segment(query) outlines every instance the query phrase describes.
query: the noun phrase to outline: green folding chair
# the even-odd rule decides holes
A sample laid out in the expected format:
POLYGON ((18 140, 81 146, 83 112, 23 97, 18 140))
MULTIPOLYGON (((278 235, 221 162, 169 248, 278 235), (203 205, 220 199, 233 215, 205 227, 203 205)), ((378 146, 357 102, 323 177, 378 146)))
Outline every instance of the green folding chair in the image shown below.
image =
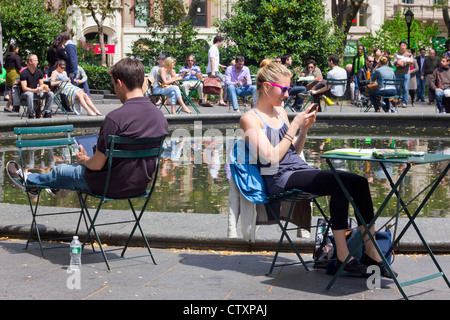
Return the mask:
MULTIPOLYGON (((317 262, 313 260, 309 261, 305 261, 300 254, 296 246, 293 242, 288 233, 288 231, 300 229, 297 227, 290 228, 289 224, 295 207, 295 203, 299 201, 311 201, 316 206, 320 213, 326 221, 328 226, 330 226, 331 222, 317 201, 317 195, 311 194, 298 189, 292 189, 267 197, 267 203, 266 207, 274 218, 281 230, 281 234, 273 260, 268 274, 271 274, 274 268, 284 266, 302 264, 306 271, 309 272, 308 264, 317 262), (291 248, 294 252, 299 260, 298 262, 293 262, 276 264, 277 259, 283 243, 285 237, 286 238, 291 248), (278 215, 273 211, 272 204, 279 202, 285 202, 289 203, 289 211, 283 224, 278 215)), ((325 241, 323 241, 320 246, 319 250, 325 245, 325 241)), ((311 227, 317 227, 316 225, 311 227)))
MULTIPOLYGON (((281 235, 277 247, 268 275, 270 275, 275 267, 287 266, 288 265, 302 264, 306 271, 309 271, 307 264, 317 262, 315 261, 305 261, 301 256, 296 246, 289 236, 288 231, 297 230, 302 227, 297 227, 290 228, 289 225, 295 207, 295 203, 301 201, 309 201, 313 202, 329 226, 331 226, 330 221, 319 204, 316 199, 318 196, 313 194, 307 193, 299 189, 287 190, 274 195, 270 195, 267 190, 269 190, 267 183, 262 177, 258 168, 255 167, 256 159, 254 153, 249 151, 249 145, 241 140, 235 142, 230 155, 230 168, 232 177, 239 189, 246 194, 251 194, 253 198, 248 200, 255 203, 265 203, 266 212, 270 212, 268 220, 275 221, 281 230, 281 235), (300 261, 295 262, 276 264, 277 259, 285 238, 286 238, 292 250, 300 261), (280 202, 290 207, 283 223, 281 222, 280 215, 275 212, 273 205, 278 206, 280 202)), ((318 249, 321 250, 325 244, 325 238, 318 249)), ((310 226, 314 228, 319 226, 310 226)))
MULTIPOLYGON (((69 115, 67 110, 64 108, 62 100, 62 92, 68 83, 69 82, 65 82, 57 87, 54 91, 54 102, 57 107, 54 113, 55 115, 59 110, 66 115, 69 115)), ((75 114, 80 115, 82 111, 81 108, 80 104, 74 103, 73 106, 72 110, 75 114)))
MULTIPOLYGON (((389 99, 401 99, 401 97, 403 90, 403 80, 401 79, 386 79, 381 82, 380 87, 383 87, 388 85, 393 86, 395 86, 397 90, 397 93, 393 96, 379 95, 379 96, 382 100, 386 98, 389 99)), ((398 102, 395 106, 395 110, 397 113, 398 109, 398 102)))
MULTIPOLYGON (((327 79, 327 85, 330 86, 343 86, 344 88, 343 94, 340 96, 335 96, 334 98, 335 100, 336 98, 338 106, 340 103, 340 112, 342 112, 343 104, 344 98, 345 100, 347 85, 347 79, 327 79)), ((325 102, 325 111, 326 109, 326 104, 325 102)))
POLYGON ((107 267, 110 271, 110 266, 109 261, 124 259, 136 258, 146 256, 150 256, 154 264, 156 264, 147 239, 140 224, 141 219, 151 198, 157 178, 159 165, 159 157, 162 153, 165 136, 154 138, 147 138, 135 139, 113 135, 109 135, 107 140, 109 147, 105 152, 107 159, 107 175, 103 193, 101 195, 78 191, 78 197, 83 211, 86 215, 89 221, 89 228, 83 243, 83 248, 90 238, 92 232, 98 244, 107 267), (122 158, 120 159, 131 158, 144 158, 146 157, 152 157, 156 158, 156 163, 152 181, 143 193, 132 197, 124 198, 112 198, 107 196, 109 188, 109 183, 111 179, 111 172, 113 163, 113 159, 122 158), (135 223, 122 250, 120 258, 114 259, 108 259, 97 231, 97 227, 130 222, 135 223), (134 218, 131 220, 100 223, 97 221, 103 204, 115 200, 127 200, 134 218), (149 254, 130 257, 123 257, 134 234, 138 228, 149 254), (88 196, 98 200, 98 204, 94 214, 90 213, 87 204, 88 196), (137 214, 131 199, 144 199, 144 203, 139 213, 137 214), (134 147, 134 150, 123 149, 125 145, 134 147), (120 146, 121 149, 116 148, 120 146))
MULTIPOLYGON (((26 164, 24 160, 24 151, 27 150, 31 152, 38 150, 59 148, 66 151, 66 162, 72 163, 73 155, 73 148, 76 144, 75 139, 70 135, 74 130, 73 125, 62 125, 60 126, 34 127, 18 127, 14 128, 14 132, 17 136, 17 140, 15 144, 19 152, 20 162, 22 169, 26 168, 26 164)), ((41 217, 54 215, 75 213, 79 214, 78 222, 75 229, 74 234, 78 233, 82 217, 83 217, 87 228, 87 222, 81 210, 61 212, 40 213, 39 206, 42 191, 51 187, 43 185, 33 185, 37 190, 37 195, 30 195, 29 191, 26 192, 32 217, 32 221, 26 245, 26 249, 28 248, 33 232, 35 233, 40 247, 42 258, 44 255, 42 243, 37 220, 41 217)), ((52 240, 60 240, 71 239, 72 235, 69 237, 63 237, 51 239, 52 240)))
POLYGON ((148 94, 147 96, 150 100, 156 106, 157 106, 161 111, 164 107, 167 112, 167 113, 171 114, 171 111, 166 103, 166 101, 167 97, 161 94, 148 94), (160 98, 161 99, 162 103, 158 105, 156 104, 160 98))

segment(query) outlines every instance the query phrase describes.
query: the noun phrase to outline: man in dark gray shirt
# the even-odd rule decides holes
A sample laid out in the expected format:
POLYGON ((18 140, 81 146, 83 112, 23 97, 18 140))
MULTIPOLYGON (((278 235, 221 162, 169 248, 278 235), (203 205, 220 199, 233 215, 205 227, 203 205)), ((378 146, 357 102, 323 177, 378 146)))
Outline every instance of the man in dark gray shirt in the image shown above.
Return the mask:
MULTIPOLYGON (((105 151, 107 147, 107 135, 117 135, 132 138, 151 138, 163 136, 168 134, 168 123, 161 111, 150 102, 142 93, 142 86, 144 79, 144 68, 141 62, 135 59, 125 58, 111 67, 110 72, 115 92, 123 104, 123 106, 109 113, 106 117, 100 129, 96 152, 90 158, 82 145, 77 155, 78 165, 60 164, 47 173, 42 174, 30 173, 24 173, 16 162, 10 161, 7 165, 7 172, 14 183, 21 187, 26 183, 27 191, 32 191, 32 184, 44 185, 54 189, 65 189, 86 191, 98 194, 102 194, 106 179, 107 171, 105 151), (16 180, 20 181, 22 185, 17 184, 16 180)), ((107 196, 123 198, 138 195, 144 192, 155 168, 157 157, 150 158, 130 159, 121 159, 114 161, 107 196)))
POLYGON ((440 64, 440 60, 436 57, 435 50, 431 49, 429 53, 429 56, 426 57, 421 71, 421 76, 425 77, 426 85, 428 88, 429 103, 430 105, 434 103, 435 97, 435 93, 430 84, 432 75, 434 71, 438 68, 440 64))

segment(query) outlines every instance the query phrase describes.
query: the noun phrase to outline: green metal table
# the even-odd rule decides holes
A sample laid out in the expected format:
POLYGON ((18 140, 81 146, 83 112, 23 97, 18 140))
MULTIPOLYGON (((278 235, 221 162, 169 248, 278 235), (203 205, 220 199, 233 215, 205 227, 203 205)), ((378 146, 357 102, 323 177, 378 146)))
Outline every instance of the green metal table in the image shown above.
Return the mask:
MULTIPOLYGON (((389 271, 398 289, 404 298, 409 299, 402 287, 409 285, 428 280, 442 276, 448 287, 450 288, 450 282, 439 264, 417 225, 414 221, 449 170, 450 166, 450 155, 440 154, 426 154, 420 155, 410 156, 406 158, 379 159, 369 156, 356 156, 337 154, 329 154, 321 156, 327 163, 337 180, 346 197, 354 208, 354 211, 365 228, 365 232, 361 234, 359 243, 362 245, 362 240, 367 234, 382 258, 383 263, 389 271), (390 184, 391 190, 388 194, 372 220, 368 225, 363 220, 359 210, 353 201, 349 193, 338 176, 336 170, 333 165, 332 160, 359 161, 367 161, 379 163, 390 184), (399 242, 406 232, 412 225, 429 255, 439 272, 421 278, 400 283, 387 262, 386 258, 399 242), (394 194, 397 198, 398 208, 396 216, 403 210, 407 216, 408 221, 399 234, 392 242, 392 246, 384 257, 376 241, 369 231, 383 211, 387 204, 394 194), (403 182, 413 165, 420 165, 446 161, 448 162, 443 171, 432 181, 407 203, 402 199, 400 191, 403 182), (385 164, 397 164, 405 166, 397 181, 394 182, 392 177, 386 168, 385 164), (414 213, 410 213, 408 206, 426 191, 428 191, 414 213)), ((360 246, 351 251, 349 255, 333 277, 326 289, 328 291, 342 273, 343 269, 350 259, 360 247, 360 246)))
MULTIPOLYGON (((204 80, 199 79, 195 80, 188 79, 190 80, 178 80, 179 84, 179 88, 183 98, 185 99, 186 103, 186 105, 190 104, 199 115, 200 111, 199 110, 192 100, 192 97, 195 92, 203 81, 204 80), (182 86, 182 83, 188 81, 196 82, 194 86, 186 93, 182 86)), ((181 110, 181 106, 180 106, 177 111, 178 114, 181 110)))

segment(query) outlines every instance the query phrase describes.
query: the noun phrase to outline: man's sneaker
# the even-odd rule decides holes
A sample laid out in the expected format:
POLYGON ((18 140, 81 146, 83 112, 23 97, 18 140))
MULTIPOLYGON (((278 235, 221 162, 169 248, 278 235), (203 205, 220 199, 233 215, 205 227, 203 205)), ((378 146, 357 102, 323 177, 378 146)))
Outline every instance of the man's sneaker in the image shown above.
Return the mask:
POLYGON ((59 191, 59 189, 49 188, 45 189, 45 191, 50 195, 55 197, 59 191))
POLYGON ((21 188, 24 187, 25 181, 25 180, 22 169, 20 167, 15 161, 9 161, 6 167, 8 175, 12 182, 17 186, 21 188))
POLYGON ((22 168, 14 161, 9 161, 6 166, 7 172, 9 177, 13 183, 24 191, 34 195, 38 194, 39 190, 39 188, 35 187, 27 187, 26 184, 26 177, 31 173, 27 172, 23 172, 22 168))
POLYGON ((310 98, 311 96, 309 92, 305 92, 307 93, 299 93, 298 92, 297 97, 305 99, 310 98))

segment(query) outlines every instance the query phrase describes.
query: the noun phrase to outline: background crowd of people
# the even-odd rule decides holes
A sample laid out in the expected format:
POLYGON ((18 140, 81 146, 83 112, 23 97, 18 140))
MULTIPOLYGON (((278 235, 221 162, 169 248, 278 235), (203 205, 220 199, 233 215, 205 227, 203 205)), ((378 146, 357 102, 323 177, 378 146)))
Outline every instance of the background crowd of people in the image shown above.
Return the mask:
MULTIPOLYGON (((417 56, 415 50, 408 50, 406 44, 403 40, 399 45, 399 51, 391 56, 391 52, 377 48, 366 50, 363 45, 358 46, 357 53, 345 68, 341 68, 339 58, 328 59, 328 71, 325 78, 347 78, 347 87, 327 86, 322 72, 313 59, 306 60, 306 66, 293 68, 291 55, 285 54, 273 58, 274 62, 280 63, 293 72, 289 92, 292 103, 292 109, 299 111, 303 108, 304 99, 313 96, 313 101, 321 110, 320 103, 321 97, 336 97, 344 93, 356 106, 361 97, 367 90, 376 112, 383 110, 387 112, 395 112, 390 106, 390 99, 383 97, 400 95, 397 107, 407 108, 409 102, 413 106, 416 101, 425 102, 425 92, 428 91, 428 105, 435 104, 440 112, 445 114, 444 99, 450 96, 450 73, 447 60, 450 55, 450 50, 439 60, 434 49, 420 49, 417 56), (398 79, 402 84, 397 86, 383 85, 384 80, 398 79), (301 77, 311 77, 315 81, 299 82, 301 77), (379 84, 372 90, 368 84, 375 82, 379 84)), ((47 55, 48 64, 42 70, 37 68, 39 76, 29 83, 21 75, 23 70, 29 69, 27 56, 27 66, 22 67, 18 46, 13 43, 9 45, 0 76, 0 84, 4 86, 5 98, 8 102, 4 112, 13 112, 13 85, 21 85, 21 91, 22 104, 29 105, 28 118, 41 117, 40 110, 33 110, 31 98, 38 95, 45 99, 48 91, 53 91, 64 84, 64 93, 72 107, 77 102, 85 109, 88 115, 101 115, 90 98, 90 93, 86 73, 78 63, 76 44, 67 31, 57 36, 49 48, 47 55), (41 81, 50 78, 50 88, 41 81)), ((149 76, 150 86, 146 83, 144 91, 148 94, 162 95, 170 99, 171 112, 175 113, 178 104, 184 112, 191 113, 185 102, 180 88, 186 93, 195 88, 198 94, 199 105, 203 107, 213 107, 204 91, 203 71, 195 62, 195 55, 186 56, 186 64, 175 72, 176 60, 162 54, 157 59, 158 65, 153 68, 149 76), (201 83, 197 85, 199 79, 201 83)), ((245 102, 251 96, 251 104, 255 106, 257 98, 257 90, 243 56, 237 56, 228 66, 221 64, 219 48, 223 45, 223 38, 216 35, 208 52, 208 63, 204 71, 208 78, 219 78, 221 85, 217 105, 222 106, 231 106, 235 112, 240 112, 239 108, 238 97, 243 97, 245 102)))
POLYGON ((67 32, 63 32, 55 38, 54 42, 49 47, 47 54, 47 60, 48 64, 42 69, 38 68, 39 63, 37 55, 29 54, 26 59, 25 66, 22 66, 18 45, 14 43, 10 44, 2 65, 2 73, 0 76, 0 82, 4 82, 4 99, 8 101, 4 109, 5 112, 19 111, 20 105, 23 105, 27 107, 28 118, 52 117, 51 115, 54 97, 54 93, 60 89, 62 94, 66 96, 69 103, 68 110, 75 110, 74 106, 77 102, 85 109, 88 115, 102 115, 95 107, 90 97, 89 87, 86 74, 84 70, 78 63, 76 43, 71 40, 71 35, 67 32), (40 103, 36 104, 35 99, 45 100, 45 106, 42 113, 40 103))
MULTIPOLYGON (((399 51, 391 57, 391 53, 387 50, 383 52, 380 48, 375 48, 367 52, 363 45, 358 46, 358 52, 353 58, 352 64, 347 66, 347 70, 350 70, 350 79, 353 83, 352 87, 352 101, 355 106, 360 98, 361 92, 365 92, 367 84, 378 79, 398 79, 402 82, 401 86, 394 87, 390 84, 388 87, 378 88, 377 94, 370 93, 375 110, 379 112, 378 102, 375 102, 375 96, 381 94, 379 91, 383 90, 383 96, 396 95, 400 95, 399 107, 407 108, 408 102, 413 106, 416 101, 425 102, 425 94, 428 89, 428 104, 431 105, 435 103, 440 113, 446 113, 443 103, 443 97, 450 97, 450 81, 447 80, 447 73, 449 69, 447 60, 450 56, 450 51, 448 51, 440 58, 436 56, 436 51, 433 49, 428 50, 428 56, 426 48, 421 48, 418 53, 414 50, 408 50, 406 42, 402 41, 399 44, 399 51)), ((383 107, 385 111, 394 111, 389 106, 389 99, 384 99, 384 103, 383 107)))

